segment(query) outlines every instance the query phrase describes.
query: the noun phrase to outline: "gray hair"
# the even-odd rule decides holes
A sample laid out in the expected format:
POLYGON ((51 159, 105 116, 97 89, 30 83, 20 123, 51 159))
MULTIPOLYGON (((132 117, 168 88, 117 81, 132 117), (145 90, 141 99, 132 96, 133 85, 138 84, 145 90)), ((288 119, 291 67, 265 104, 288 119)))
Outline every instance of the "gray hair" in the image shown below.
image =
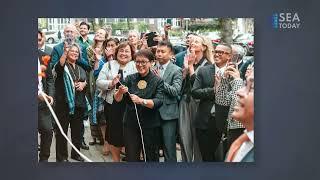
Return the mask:
POLYGON ((135 30, 129 30, 128 35, 131 34, 136 34, 137 38, 139 38, 139 32, 135 30))
POLYGON ((232 53, 239 56, 239 59, 242 59, 246 54, 246 52, 245 47, 244 49, 241 45, 237 44, 233 44, 231 45, 232 49, 232 53))

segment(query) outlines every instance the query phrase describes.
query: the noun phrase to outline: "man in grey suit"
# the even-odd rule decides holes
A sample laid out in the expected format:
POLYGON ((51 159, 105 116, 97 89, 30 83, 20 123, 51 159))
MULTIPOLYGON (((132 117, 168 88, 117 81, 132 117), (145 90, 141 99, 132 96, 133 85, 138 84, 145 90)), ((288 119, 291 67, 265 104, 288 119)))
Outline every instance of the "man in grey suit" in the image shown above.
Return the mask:
POLYGON ((154 69, 154 73, 163 79, 164 83, 164 89, 163 104, 159 110, 159 113, 161 118, 162 138, 163 139, 164 157, 166 162, 177 162, 176 149, 176 134, 177 120, 179 116, 178 97, 182 84, 182 72, 181 68, 177 66, 170 61, 174 55, 173 51, 173 47, 171 43, 166 41, 160 41, 157 47, 156 54, 157 63, 154 69))

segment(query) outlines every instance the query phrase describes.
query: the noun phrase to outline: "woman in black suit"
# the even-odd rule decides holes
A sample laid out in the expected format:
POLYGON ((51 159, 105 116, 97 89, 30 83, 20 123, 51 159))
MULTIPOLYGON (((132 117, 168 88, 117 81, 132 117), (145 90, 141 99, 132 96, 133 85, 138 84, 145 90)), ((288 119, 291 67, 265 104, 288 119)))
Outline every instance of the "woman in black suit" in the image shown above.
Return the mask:
MULTIPOLYGON (((64 46, 64 52, 59 61, 55 66, 54 69, 57 75, 55 83, 56 92, 55 96, 56 102, 56 108, 55 110, 60 123, 63 129, 65 134, 67 135, 69 123, 71 128, 71 135, 72 141, 76 148, 80 150, 81 141, 80 136, 80 130, 84 113, 87 109, 87 104, 85 95, 86 79, 86 74, 85 70, 75 63, 79 59, 81 50, 77 44, 73 44, 69 46, 67 45, 64 46)), ((56 158, 57 162, 67 161, 68 155, 67 146, 67 142, 62 135, 59 130, 57 130, 56 137, 56 158)), ((83 161, 83 159, 78 155, 74 149, 72 149, 71 154, 71 158, 78 161, 83 161)))
POLYGON ((151 65, 155 57, 150 50, 140 50, 135 55, 135 62, 138 73, 127 76, 123 83, 116 92, 114 97, 117 102, 124 100, 126 104, 126 107, 124 117, 124 137, 127 161, 132 162, 140 161, 140 152, 142 148, 142 143, 144 144, 146 156, 146 161, 159 161, 159 152, 160 130, 160 119, 157 115, 157 110, 162 104, 162 96, 164 85, 162 79, 150 71, 151 65), (143 135, 144 142, 142 142, 138 120, 140 121, 143 135), (137 120, 136 112, 140 118, 137 120), (136 110, 134 104, 136 104, 136 110))

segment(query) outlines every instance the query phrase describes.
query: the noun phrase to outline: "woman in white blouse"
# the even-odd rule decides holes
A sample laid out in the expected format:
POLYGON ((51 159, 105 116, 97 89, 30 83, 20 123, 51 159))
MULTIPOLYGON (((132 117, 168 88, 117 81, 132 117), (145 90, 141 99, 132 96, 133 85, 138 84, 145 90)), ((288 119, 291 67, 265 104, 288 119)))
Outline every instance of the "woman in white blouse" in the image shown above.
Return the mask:
POLYGON ((117 102, 113 100, 113 96, 116 90, 119 85, 119 81, 123 81, 128 75, 133 74, 137 72, 136 66, 132 60, 133 59, 134 51, 133 47, 127 42, 122 42, 117 48, 115 54, 116 60, 112 60, 105 63, 100 72, 98 78, 96 81, 97 86, 102 92, 98 95, 105 100, 105 105, 104 109, 107 122, 106 138, 108 142, 111 146, 111 150, 112 156, 114 162, 120 162, 120 149, 124 146, 123 137, 123 127, 122 120, 124 112, 125 107, 125 103, 121 102, 117 102))

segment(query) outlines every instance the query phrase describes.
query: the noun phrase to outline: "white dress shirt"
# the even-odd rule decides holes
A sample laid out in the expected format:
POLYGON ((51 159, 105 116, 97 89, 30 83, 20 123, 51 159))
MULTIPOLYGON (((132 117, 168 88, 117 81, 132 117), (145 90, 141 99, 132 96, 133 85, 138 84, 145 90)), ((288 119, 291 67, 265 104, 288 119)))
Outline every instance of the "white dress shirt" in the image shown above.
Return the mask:
POLYGON ((160 76, 163 77, 163 75, 167 67, 170 62, 170 59, 166 64, 160 65, 162 64, 158 64, 158 67, 163 66, 161 67, 164 69, 160 70, 160 76))
POLYGON ((245 130, 244 133, 246 133, 249 138, 250 141, 247 141, 243 143, 240 147, 238 151, 233 159, 233 162, 241 162, 241 161, 252 148, 254 148, 254 130, 250 131, 249 132, 245 130))
MULTIPOLYGON (((106 62, 103 66, 100 72, 96 81, 96 85, 99 90, 101 90, 101 91, 98 96, 102 98, 111 105, 113 102, 113 96, 115 92, 115 88, 110 89, 109 86, 112 82, 113 78, 117 76, 120 68, 120 64, 116 60, 113 60, 106 62)), ((129 61, 126 65, 123 70, 123 79, 124 79, 129 75, 136 73, 137 71, 134 61, 129 61)))
POLYGON ((38 57, 38 96, 43 89, 42 80, 42 76, 41 65, 38 57))

